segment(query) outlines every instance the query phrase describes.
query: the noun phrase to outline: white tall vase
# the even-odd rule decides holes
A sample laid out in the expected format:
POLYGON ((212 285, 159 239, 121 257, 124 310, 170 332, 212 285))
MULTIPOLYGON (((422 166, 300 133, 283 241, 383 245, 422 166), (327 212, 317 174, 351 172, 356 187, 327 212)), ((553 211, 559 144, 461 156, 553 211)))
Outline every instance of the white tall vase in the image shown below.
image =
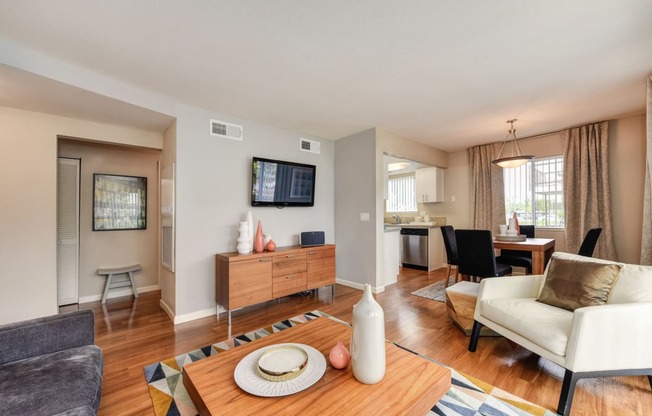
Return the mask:
POLYGON ((239 231, 239 236, 237 240, 238 244, 237 246, 237 250, 239 254, 246 254, 250 252, 250 247, 251 247, 249 227, 247 221, 242 221, 244 222, 240 222, 239 231))
POLYGON ((380 305, 375 301, 369 284, 365 284, 362 298, 353 308, 353 323, 351 343, 351 357, 353 376, 363 384, 376 384, 382 380, 385 372, 386 358, 384 313, 380 305))
POLYGON ((246 217, 246 222, 248 223, 249 233, 249 245, 248 252, 249 252, 253 251, 254 235, 254 228, 253 219, 251 211, 248 211, 246 217))

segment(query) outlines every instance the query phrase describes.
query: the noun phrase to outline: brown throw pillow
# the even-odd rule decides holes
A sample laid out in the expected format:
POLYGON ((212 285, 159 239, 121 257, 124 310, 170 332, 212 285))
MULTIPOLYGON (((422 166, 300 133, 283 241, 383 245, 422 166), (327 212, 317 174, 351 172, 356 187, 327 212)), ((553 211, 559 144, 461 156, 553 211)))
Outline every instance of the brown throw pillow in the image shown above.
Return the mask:
POLYGON ((613 286, 621 272, 622 266, 615 264, 607 264, 552 258, 544 285, 537 301, 543 303, 572 311, 580 307, 600 305, 605 304, 613 286))

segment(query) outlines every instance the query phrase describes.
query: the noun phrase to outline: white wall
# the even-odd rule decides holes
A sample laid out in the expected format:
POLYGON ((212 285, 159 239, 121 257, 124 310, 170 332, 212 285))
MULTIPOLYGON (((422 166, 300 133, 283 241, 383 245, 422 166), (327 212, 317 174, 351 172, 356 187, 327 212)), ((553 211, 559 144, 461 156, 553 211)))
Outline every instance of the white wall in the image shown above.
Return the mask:
POLYGON ((377 194, 382 200, 382 187, 377 190, 376 171, 376 133, 374 128, 335 141, 335 216, 337 277, 339 282, 357 287, 367 283, 375 287, 377 283, 377 246, 376 242, 377 214, 376 202, 377 194), (366 223, 360 220, 360 213, 368 213, 370 218, 366 223))
POLYGON ((193 111, 184 111, 178 115, 176 148, 177 160, 177 209, 176 294, 175 323, 215 313, 215 253, 236 251, 239 223, 250 209, 256 222, 260 219, 264 233, 271 233, 278 247, 298 244, 298 236, 303 231, 324 230, 327 244, 336 242, 334 224, 334 146, 332 141, 205 111, 193 108, 193 111), (315 207, 288 207, 283 209, 250 206, 251 164, 253 155, 316 165, 315 207), (210 118, 244 125, 244 140, 240 142, 208 135, 210 118), (321 154, 308 153, 299 149, 300 136, 321 142, 321 154))
MULTIPOLYGON (((77 140, 59 139, 59 157, 81 158, 80 217, 79 299, 82 303, 101 299, 106 281, 106 276, 100 276, 96 273, 98 268, 120 267, 140 263, 143 269, 134 273, 137 286, 141 291, 158 290, 159 286, 158 237, 159 230, 158 213, 158 168, 159 150, 142 148, 110 145, 77 140), (101 173, 147 177, 147 226, 146 230, 92 231, 93 187, 93 173, 101 173)), ((129 289, 109 291, 109 297, 126 293, 131 293, 129 289)))
POLYGON ((0 154, 2 158, 4 172, 0 177, 0 261, 2 268, 1 277, 3 288, 0 292, 0 324, 57 313, 56 262, 56 203, 57 141, 59 135, 71 137, 91 137, 97 140, 110 141, 117 136, 125 143, 140 144, 144 143, 161 144, 161 137, 155 134, 127 128, 8 108, 0 106, 0 154))

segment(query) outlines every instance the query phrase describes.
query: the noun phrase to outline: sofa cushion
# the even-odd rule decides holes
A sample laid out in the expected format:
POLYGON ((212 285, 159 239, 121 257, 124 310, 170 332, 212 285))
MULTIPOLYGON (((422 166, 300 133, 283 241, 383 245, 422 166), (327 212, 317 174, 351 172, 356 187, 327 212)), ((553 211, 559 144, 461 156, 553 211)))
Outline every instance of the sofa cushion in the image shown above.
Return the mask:
POLYGON ((103 360, 101 350, 96 345, 78 347, 4 364, 0 368, 0 401, 3 414, 21 415, 57 414, 73 409, 89 406, 96 411, 98 407, 101 393, 103 360))
POLYGON ((494 322, 511 330, 535 344, 560 356, 565 356, 568 339, 572 324, 573 313, 569 311, 537 302, 535 298, 498 298, 482 300, 482 316, 494 322))
POLYGON ((613 286, 620 274, 623 265, 614 263, 606 264, 553 257, 550 262, 543 287, 537 301, 550 305, 573 311, 577 308, 602 305, 606 304, 609 295, 613 286))
POLYGON ((618 280, 614 286, 610 295, 607 303, 613 304, 637 302, 652 302, 652 266, 635 265, 631 264, 625 264, 618 280))

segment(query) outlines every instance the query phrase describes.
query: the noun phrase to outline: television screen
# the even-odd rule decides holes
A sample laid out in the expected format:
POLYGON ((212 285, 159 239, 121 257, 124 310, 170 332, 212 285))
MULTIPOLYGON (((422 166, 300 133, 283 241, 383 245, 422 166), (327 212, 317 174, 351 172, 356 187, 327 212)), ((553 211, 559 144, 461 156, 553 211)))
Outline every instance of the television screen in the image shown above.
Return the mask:
POLYGON ((314 200, 316 166, 312 165, 276 160, 254 157, 252 164, 252 183, 251 206, 276 206, 280 207, 291 206, 314 206, 314 200))

